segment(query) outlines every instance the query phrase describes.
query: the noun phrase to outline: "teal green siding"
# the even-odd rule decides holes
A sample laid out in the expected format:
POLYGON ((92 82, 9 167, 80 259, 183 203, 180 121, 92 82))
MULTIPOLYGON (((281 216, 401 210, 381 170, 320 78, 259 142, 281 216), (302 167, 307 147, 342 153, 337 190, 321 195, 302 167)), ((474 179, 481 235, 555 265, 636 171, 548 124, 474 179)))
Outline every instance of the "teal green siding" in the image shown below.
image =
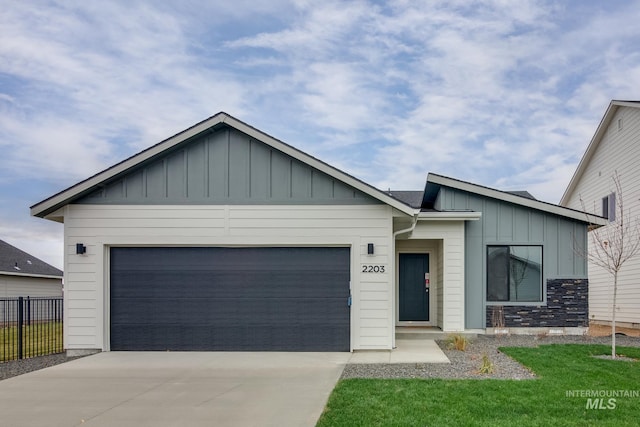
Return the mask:
POLYGON ((543 245, 543 284, 549 279, 560 278, 587 278, 587 261, 574 251, 574 246, 587 247, 587 224, 553 214, 450 188, 442 187, 438 198, 440 210, 471 210, 481 212, 483 217, 477 221, 467 221, 465 228, 465 315, 467 328, 484 328, 486 308, 486 246, 493 244, 543 245))
POLYGON ((74 202, 83 204, 380 204, 381 202, 281 152, 238 131, 226 128, 186 142, 171 151, 151 160, 74 202))

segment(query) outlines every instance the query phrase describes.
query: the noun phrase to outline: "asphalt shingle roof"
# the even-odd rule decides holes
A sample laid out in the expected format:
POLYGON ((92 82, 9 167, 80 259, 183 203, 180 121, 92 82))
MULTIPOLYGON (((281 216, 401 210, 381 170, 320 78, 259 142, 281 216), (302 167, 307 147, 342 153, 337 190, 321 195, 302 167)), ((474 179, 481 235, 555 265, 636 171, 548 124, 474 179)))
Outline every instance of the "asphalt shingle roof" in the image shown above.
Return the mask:
POLYGON ((401 191, 391 190, 387 193, 394 198, 416 209, 421 208, 423 199, 424 191, 401 191))
POLYGON ((0 273, 7 272, 28 275, 45 275, 62 277, 64 272, 39 259, 13 246, 0 239, 0 273))
POLYGON ((533 200, 537 200, 536 198, 527 191, 507 191, 507 193, 508 193, 533 200))

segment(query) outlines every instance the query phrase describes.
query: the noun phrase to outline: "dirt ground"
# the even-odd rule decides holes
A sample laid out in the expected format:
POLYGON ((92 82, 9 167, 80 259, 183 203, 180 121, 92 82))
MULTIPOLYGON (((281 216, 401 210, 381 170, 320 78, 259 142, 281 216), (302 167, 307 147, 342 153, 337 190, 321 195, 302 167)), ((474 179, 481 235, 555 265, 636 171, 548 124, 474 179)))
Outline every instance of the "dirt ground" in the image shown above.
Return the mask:
MULTIPOLYGON (((610 326, 594 324, 590 324, 589 329, 589 335, 594 337, 601 336, 611 336, 611 328, 610 326)), ((640 337, 640 329, 627 328, 616 326, 616 333, 618 334, 622 333, 628 336, 636 337, 640 337)))

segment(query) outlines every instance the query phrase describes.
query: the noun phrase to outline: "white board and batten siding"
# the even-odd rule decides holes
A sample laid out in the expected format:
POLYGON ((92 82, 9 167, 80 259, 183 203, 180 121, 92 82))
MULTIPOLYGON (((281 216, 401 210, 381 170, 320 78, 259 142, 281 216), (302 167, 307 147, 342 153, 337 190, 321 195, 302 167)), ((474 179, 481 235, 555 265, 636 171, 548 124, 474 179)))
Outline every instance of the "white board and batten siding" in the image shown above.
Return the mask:
POLYGON ((391 349, 394 323, 392 317, 392 208, 386 205, 264 205, 108 205, 73 204, 64 207, 65 237, 65 281, 67 308, 65 312, 65 346, 69 349, 97 349, 108 350, 108 299, 109 246, 331 246, 351 248, 351 293, 353 297, 351 311, 351 348, 356 349, 391 349), (385 266, 385 273, 361 273, 364 265, 385 266), (86 254, 76 256, 75 249, 76 243, 83 243, 87 248, 86 254), (367 256, 367 243, 374 243, 375 253, 367 256))
MULTIPOLYGON (((640 218, 640 153, 640 108, 621 107, 616 112, 586 167, 571 196, 566 202, 566 206, 575 209, 582 209, 582 198, 585 210, 598 215, 602 215, 602 198, 616 190, 611 176, 617 171, 621 181, 626 219, 640 218)), ((616 321, 622 322, 640 324, 640 253, 624 264, 619 276, 618 285, 616 321)), ((590 320, 610 321, 612 304, 612 275, 590 261, 589 266, 589 316, 590 320)))

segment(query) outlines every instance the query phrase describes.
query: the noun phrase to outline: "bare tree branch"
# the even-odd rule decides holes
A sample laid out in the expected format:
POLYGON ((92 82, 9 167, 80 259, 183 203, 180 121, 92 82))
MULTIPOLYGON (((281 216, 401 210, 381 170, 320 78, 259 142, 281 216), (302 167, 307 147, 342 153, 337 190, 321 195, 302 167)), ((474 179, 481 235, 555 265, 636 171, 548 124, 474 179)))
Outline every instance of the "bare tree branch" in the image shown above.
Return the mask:
MULTIPOLYGON (((616 204, 609 206, 609 217, 614 219, 608 225, 598 228, 594 228, 589 231, 589 246, 587 251, 579 247, 574 238, 574 251, 579 255, 587 259, 593 264, 600 267, 613 276, 612 310, 612 358, 615 358, 615 318, 617 302, 618 275, 625 262, 637 255, 640 250, 640 225, 637 217, 626 220, 632 216, 631 211, 625 211, 623 190, 620 177, 616 170, 612 178, 615 189, 614 195, 616 204)), ((586 212, 584 201, 580 198, 582 209, 586 212)))

